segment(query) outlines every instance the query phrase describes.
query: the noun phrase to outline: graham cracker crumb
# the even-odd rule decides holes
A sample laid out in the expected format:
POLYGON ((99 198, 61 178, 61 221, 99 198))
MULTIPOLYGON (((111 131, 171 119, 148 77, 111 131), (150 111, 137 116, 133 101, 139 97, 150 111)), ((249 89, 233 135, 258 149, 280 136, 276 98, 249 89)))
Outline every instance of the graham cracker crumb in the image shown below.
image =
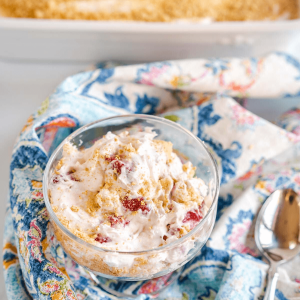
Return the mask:
POLYGON ((146 258, 142 257, 139 257, 135 258, 135 260, 138 264, 140 266, 145 265, 149 262, 148 261, 146 258))
POLYGON ((80 209, 76 206, 72 205, 70 209, 74 212, 78 212, 79 210, 80 209))
POLYGON ((168 142, 160 140, 153 140, 154 145, 159 151, 163 151, 165 152, 167 157, 167 161, 168 163, 172 161, 173 160, 172 156, 173 148, 173 144, 170 142, 168 142))
POLYGON ((190 198, 190 201, 194 202, 198 202, 200 200, 199 195, 195 192, 194 188, 188 188, 188 194, 190 198))
POLYGON ((121 147, 125 150, 124 151, 131 153, 136 153, 136 149, 131 145, 133 144, 128 144, 130 145, 124 145, 121 147))
POLYGON ((92 215, 94 215, 100 208, 99 202, 96 196, 96 193, 90 192, 87 193, 88 199, 86 203, 86 211, 92 215))
POLYGON ((94 153, 93 154, 93 159, 98 160, 100 157, 100 153, 99 149, 95 149, 94 153))
MULTIPOLYGON (((286 14, 289 19, 294 19, 298 17, 298 4, 296 0, 213 0, 209 1, 201 0, 187 0, 183 1, 173 0, 138 0, 116 1, 91 1, 93 9, 82 9, 82 6, 77 5, 77 1, 65 0, 53 0, 49 1, 41 0, 30 0, 26 1, 14 0, 0 0, 0 6, 5 16, 24 18, 58 19, 89 20, 127 20, 151 22, 169 22, 182 19, 198 20, 202 18, 210 18, 217 21, 233 21, 256 20, 274 20, 286 14)), ((90 1, 88 0, 84 2, 88 5, 90 1)))
POLYGON ((171 190, 173 186, 173 181, 170 177, 166 177, 159 180, 159 181, 162 187, 166 192, 167 193, 169 193, 171 190))
POLYGON ((60 159, 60 160, 56 166, 55 168, 56 170, 60 170, 63 165, 64 161, 64 158, 60 159))
POLYGON ((113 182, 108 180, 107 181, 104 185, 103 188, 105 189, 109 189, 113 186, 113 182))
POLYGON ((191 202, 195 202, 199 204, 201 204, 203 200, 203 197, 197 193, 193 187, 189 187, 188 189, 187 185, 184 182, 180 181, 175 184, 176 187, 175 192, 175 197, 176 201, 180 203, 184 203, 188 204, 191 202))
POLYGON ((59 218, 60 222, 66 227, 69 228, 69 220, 66 219, 66 217, 62 216, 60 217, 59 218))
POLYGON ((192 167, 194 166, 189 162, 185 164, 183 164, 182 168, 184 172, 188 174, 188 178, 190 179, 194 177, 196 169, 196 167, 192 167))
POLYGON ((64 144, 63 147, 63 152, 69 155, 78 150, 68 142, 64 144))
POLYGON ((150 191, 152 187, 151 184, 152 183, 146 180, 144 180, 143 183, 143 187, 139 189, 138 193, 142 195, 144 198, 148 198, 150 194, 150 191))
POLYGON ((95 242, 94 240, 95 236, 94 234, 90 235, 81 230, 82 229, 69 228, 70 231, 75 235, 81 239, 89 243, 93 244, 95 242))

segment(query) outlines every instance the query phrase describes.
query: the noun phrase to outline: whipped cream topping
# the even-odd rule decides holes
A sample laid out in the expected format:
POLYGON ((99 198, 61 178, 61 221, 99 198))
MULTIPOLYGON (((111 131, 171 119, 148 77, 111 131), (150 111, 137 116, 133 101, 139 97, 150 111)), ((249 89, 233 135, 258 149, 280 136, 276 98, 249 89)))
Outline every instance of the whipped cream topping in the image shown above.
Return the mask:
POLYGON ((79 150, 68 142, 63 146, 63 156, 57 165, 50 179, 49 192, 52 208, 64 226, 80 238, 90 243, 106 249, 121 251, 141 251, 159 247, 178 239, 195 227, 204 216, 207 210, 204 200, 208 193, 207 188, 202 179, 195 177, 195 167, 189 162, 183 163, 172 147, 172 143, 154 139, 157 134, 146 128, 145 132, 139 132, 131 135, 125 131, 118 135, 109 132, 88 149, 79 150))

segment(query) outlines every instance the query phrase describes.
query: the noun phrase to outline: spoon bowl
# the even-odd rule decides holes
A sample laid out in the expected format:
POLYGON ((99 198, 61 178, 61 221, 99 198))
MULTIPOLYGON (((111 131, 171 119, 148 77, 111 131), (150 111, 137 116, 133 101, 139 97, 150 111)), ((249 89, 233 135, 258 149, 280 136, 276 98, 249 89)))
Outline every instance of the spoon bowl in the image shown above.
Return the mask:
POLYGON ((263 205, 258 215, 255 228, 255 238, 256 244, 261 253, 268 261, 270 265, 268 273, 268 284, 264 299, 274 299, 277 280, 278 278, 277 267, 282 264, 295 257, 300 251, 300 200, 298 194, 291 189, 281 189, 272 193, 263 205))

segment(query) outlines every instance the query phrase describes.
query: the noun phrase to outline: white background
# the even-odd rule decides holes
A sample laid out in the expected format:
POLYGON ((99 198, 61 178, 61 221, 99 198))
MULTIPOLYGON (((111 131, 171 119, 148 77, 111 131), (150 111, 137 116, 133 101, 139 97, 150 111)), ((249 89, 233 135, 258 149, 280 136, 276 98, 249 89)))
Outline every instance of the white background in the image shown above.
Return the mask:
MULTIPOLYGON (((23 126, 31 113, 36 110, 40 104, 54 89, 64 78, 77 72, 83 70, 87 67, 87 63, 70 63, 66 64, 50 63, 37 63, 0 61, 0 159, 0 164, 1 168, 0 175, 0 203, 1 207, 0 212, 0 244, 2 249, 3 229, 6 201, 8 190, 9 167, 10 157, 14 141, 23 126)), ((259 115, 270 120, 274 120, 283 112, 299 103, 300 105, 300 98, 295 99, 273 100, 248 100, 248 108, 259 115)), ((0 270, 0 299, 5 300, 5 290, 3 278, 3 274, 0 270)))

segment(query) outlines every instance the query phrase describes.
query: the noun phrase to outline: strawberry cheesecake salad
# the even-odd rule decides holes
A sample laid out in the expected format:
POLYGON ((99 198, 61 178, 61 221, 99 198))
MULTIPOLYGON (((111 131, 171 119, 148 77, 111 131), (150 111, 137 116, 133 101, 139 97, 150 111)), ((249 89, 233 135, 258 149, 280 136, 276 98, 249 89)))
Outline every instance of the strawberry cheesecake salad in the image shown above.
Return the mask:
MULTIPOLYGON (((64 144, 61 158, 53 169, 49 176, 48 195, 52 209, 61 223, 74 235, 80 239, 104 250, 104 254, 100 256, 90 256, 91 263, 97 266, 99 272, 119 276, 129 272, 133 277, 136 272, 162 268, 163 265, 176 263, 193 247, 195 237, 191 237, 178 251, 164 252, 144 258, 127 255, 125 259, 114 254, 119 251, 124 252, 135 252, 155 249, 169 244, 181 238, 190 232, 204 218, 212 202, 208 201, 208 187, 203 180, 195 175, 196 168, 188 161, 183 159, 179 153, 174 149, 171 142, 155 139, 156 133, 148 127, 142 131, 131 134, 126 131, 116 134, 110 132, 94 143, 92 147, 81 150, 69 142, 64 144)), ((67 239, 57 228, 56 236, 59 241, 64 244, 64 249, 69 248, 69 254, 80 251, 71 243, 67 244, 67 239)), ((89 268, 85 254, 81 263, 89 268)))

